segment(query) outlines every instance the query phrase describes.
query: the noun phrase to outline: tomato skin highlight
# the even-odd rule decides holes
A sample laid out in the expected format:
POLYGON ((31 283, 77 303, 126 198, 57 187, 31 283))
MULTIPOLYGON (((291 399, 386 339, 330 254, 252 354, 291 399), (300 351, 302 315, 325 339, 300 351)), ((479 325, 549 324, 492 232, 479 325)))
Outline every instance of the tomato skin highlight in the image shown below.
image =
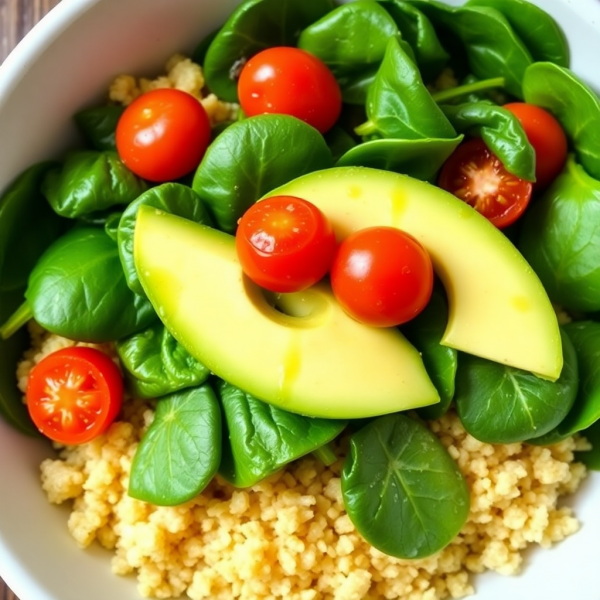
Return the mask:
POLYGON ((535 189, 543 189, 549 185, 562 170, 566 162, 568 150, 568 145, 566 135, 560 124, 552 114, 538 106, 522 102, 504 104, 504 108, 513 113, 520 121, 529 141, 535 150, 536 158, 536 178, 535 189))
POLYGON ((481 139, 472 139, 458 146, 458 147, 442 166, 438 181, 439 187, 453 194, 473 207, 500 229, 509 226, 523 214, 527 207, 531 198, 533 187, 532 183, 524 180, 508 172, 497 157, 490 151, 481 139))
POLYGON ((433 269, 430 255, 414 237, 394 227, 372 227, 352 233, 340 244, 331 269, 331 283, 334 294, 346 312, 359 322, 376 327, 390 327, 402 324, 417 316, 426 306, 431 296, 433 287, 433 269))
POLYGON ((340 116, 342 105, 341 91, 335 78, 329 69, 320 59, 301 49, 289 47, 274 47, 260 52, 251 58, 242 69, 238 83, 238 94, 241 107, 248 117, 268 113, 290 115, 304 121, 322 133, 327 132, 336 122, 340 116))
POLYGON ((105 431, 115 419, 121 408, 123 396, 123 381, 117 365, 104 353, 97 349, 86 347, 69 347, 57 351, 42 359, 31 371, 27 386, 26 397, 29 413, 34 423, 41 433, 55 442, 69 445, 82 444, 90 441, 105 431))
POLYGON ((210 143, 211 127, 207 113, 201 103, 188 93, 174 89, 156 89, 141 95, 126 108, 117 124, 116 135, 117 151, 124 164, 137 175, 152 182, 160 182, 173 181, 189 173, 197 167, 210 143))
POLYGON ((308 201, 292 196, 275 196, 252 205, 240 220, 236 235, 236 249, 244 273, 252 280, 263 288, 279 293, 286 293, 304 290, 323 278, 331 265, 336 245, 334 233, 329 222, 318 208, 308 201))

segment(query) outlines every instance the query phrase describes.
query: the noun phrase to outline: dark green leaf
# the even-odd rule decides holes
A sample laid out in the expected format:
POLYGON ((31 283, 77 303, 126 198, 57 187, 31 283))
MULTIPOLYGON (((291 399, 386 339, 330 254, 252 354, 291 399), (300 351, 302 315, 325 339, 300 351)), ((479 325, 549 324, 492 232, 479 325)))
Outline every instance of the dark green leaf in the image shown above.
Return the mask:
POLYGON ((242 67, 249 58, 266 48, 278 46, 294 46, 302 30, 332 10, 334 6, 331 0, 253 0, 245 0, 231 15, 209 46, 204 61, 204 73, 208 88, 224 101, 237 102, 237 80, 242 67))
POLYGON ((113 241, 117 242, 118 238, 118 230, 120 221, 122 216, 122 212, 112 212, 107 218, 104 224, 104 228, 106 233, 113 241))
POLYGON ((55 167, 47 173, 42 185, 42 191, 57 214, 70 218, 77 218, 118 205, 128 204, 140 195, 147 187, 146 183, 126 168, 115 152, 77 151, 68 154, 62 167, 55 167))
POLYGON ((235 232, 238 220, 251 205, 268 192, 301 175, 332 166, 331 153, 324 140, 317 130, 296 118, 284 115, 262 115, 249 118, 228 127, 209 147, 194 177, 193 187, 210 210, 218 227, 229 234, 235 232))
POLYGON ((558 425, 568 413, 575 400, 578 387, 578 373, 577 356, 567 335, 561 331, 564 364, 560 377, 556 382, 547 381, 525 371, 466 354, 459 354, 455 399, 457 410, 464 427, 473 437, 484 442, 503 444, 523 441, 542 436, 558 425))
POLYGON ((219 472, 228 481, 237 487, 249 487, 282 468, 287 464, 317 449, 333 440, 345 428, 346 422, 342 421, 308 417, 288 412, 256 399, 242 390, 225 382, 220 382, 218 388, 223 408, 224 417, 223 454, 219 472))
POLYGON ((148 300, 131 292, 126 283, 119 259, 117 245, 101 228, 81 227, 72 230, 60 238, 45 252, 32 272, 26 294, 26 298, 37 322, 49 331, 74 340, 93 342, 113 341, 129 335, 146 327, 157 318, 148 300))
POLYGON ((441 550, 458 534, 466 521, 469 511, 469 490, 456 464, 437 437, 421 424, 401 414, 379 417, 352 436, 349 454, 344 465, 342 476, 342 490, 346 511, 359 532, 374 547, 388 555, 406 559, 424 558, 441 550))
POLYGON ((349 133, 339 125, 336 125, 324 135, 325 140, 332 154, 333 161, 337 161, 344 154, 357 145, 357 143, 350 133, 349 133))
POLYGON ((98 151, 111 150, 116 150, 115 134, 118 121, 125 109, 123 106, 109 105, 104 106, 95 107, 82 110, 74 115, 74 119, 77 126, 84 138, 93 149, 98 151))
POLYGON ((126 377, 130 393, 137 398, 158 398, 184 388, 197 386, 203 383, 210 374, 209 370, 192 357, 173 337, 160 321, 150 327, 119 341, 115 346, 121 363, 126 372, 126 377))
POLYGON ((221 453, 221 414, 218 401, 211 387, 206 384, 201 387, 175 393, 160 400, 157 404, 154 421, 139 444, 132 466, 128 494, 134 498, 162 506, 178 505, 194 498, 206 487, 216 473, 219 465, 221 453))
POLYGON ((214 30, 205 37, 198 45, 195 49, 193 53, 191 58, 193 62, 199 65, 204 65, 205 60, 208 49, 218 34, 221 28, 214 30))
POLYGON ((577 461, 582 462, 591 470, 600 471, 600 419, 591 426, 581 432, 581 435, 585 437, 592 446, 592 450, 577 452, 575 458, 577 461))

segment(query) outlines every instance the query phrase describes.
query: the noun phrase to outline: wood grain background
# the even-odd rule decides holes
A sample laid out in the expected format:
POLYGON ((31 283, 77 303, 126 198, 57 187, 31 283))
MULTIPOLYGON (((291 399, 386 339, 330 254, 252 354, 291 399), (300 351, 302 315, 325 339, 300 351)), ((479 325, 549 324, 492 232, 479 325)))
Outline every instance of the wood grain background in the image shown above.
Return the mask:
MULTIPOLYGON (((0 64, 24 35, 52 8, 61 0, 0 0, 0 64)), ((18 600, 18 599, 0 578, 0 600, 18 600)))

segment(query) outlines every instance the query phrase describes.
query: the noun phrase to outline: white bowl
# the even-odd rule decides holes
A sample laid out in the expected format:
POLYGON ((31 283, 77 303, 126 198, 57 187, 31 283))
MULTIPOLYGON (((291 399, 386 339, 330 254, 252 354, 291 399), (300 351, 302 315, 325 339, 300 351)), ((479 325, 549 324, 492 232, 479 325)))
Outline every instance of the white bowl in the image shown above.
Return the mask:
MULTIPOLYGON (((238 0, 63 0, 26 38, 0 68, 0 191, 22 170, 38 160, 59 155, 74 137, 71 115, 82 107, 99 101, 113 77, 121 73, 153 73, 174 50, 191 51, 198 41, 226 18, 238 0)), ((39 484, 39 462, 50 453, 47 445, 22 436, 0 421, 0 574, 22 600, 138 600, 134 580, 110 574, 109 553, 97 547, 81 552, 65 528, 68 511, 48 504, 39 484)), ((535 550, 528 554, 523 576, 506 578, 492 573, 476 578, 477 600, 499 600, 511 597, 520 600, 526 598, 596 600, 600 597, 600 570, 597 557, 600 552, 600 474, 592 474, 572 502, 583 529, 551 550, 535 550)), ((596 0, 535 0, 561 23, 571 43, 573 70, 600 91, 600 3, 596 0)))

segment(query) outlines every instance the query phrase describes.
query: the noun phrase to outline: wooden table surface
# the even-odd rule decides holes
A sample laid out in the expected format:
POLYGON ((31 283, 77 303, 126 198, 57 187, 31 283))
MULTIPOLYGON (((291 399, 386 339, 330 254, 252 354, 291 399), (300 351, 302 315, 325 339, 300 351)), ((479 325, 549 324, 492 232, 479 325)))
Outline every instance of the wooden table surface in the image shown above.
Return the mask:
MULTIPOLYGON (((33 25, 43 17, 56 4, 61 0, 0 0, 0 64, 8 54, 33 25)), ((0 578, 0 600, 18 600, 18 599, 0 578)))

